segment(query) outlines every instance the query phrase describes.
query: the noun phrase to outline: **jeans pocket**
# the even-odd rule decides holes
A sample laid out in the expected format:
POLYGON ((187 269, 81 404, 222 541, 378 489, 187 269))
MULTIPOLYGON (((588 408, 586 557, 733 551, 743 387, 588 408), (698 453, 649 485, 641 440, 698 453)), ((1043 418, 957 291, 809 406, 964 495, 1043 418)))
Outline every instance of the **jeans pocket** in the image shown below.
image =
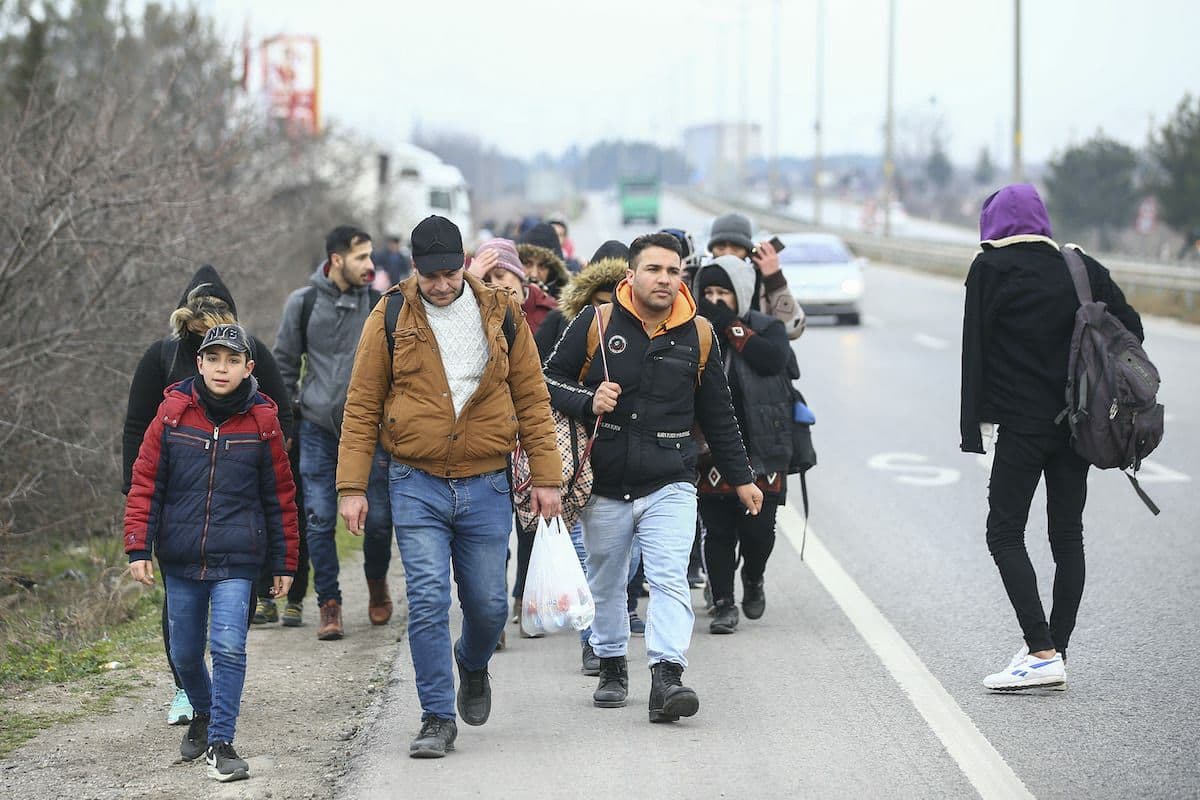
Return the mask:
POLYGON ((486 482, 498 493, 507 494, 511 491, 509 477, 506 471, 497 471, 484 476, 486 482))
POLYGON ((404 480, 410 477, 415 470, 412 466, 393 461, 390 463, 388 475, 390 480, 395 481, 404 480))

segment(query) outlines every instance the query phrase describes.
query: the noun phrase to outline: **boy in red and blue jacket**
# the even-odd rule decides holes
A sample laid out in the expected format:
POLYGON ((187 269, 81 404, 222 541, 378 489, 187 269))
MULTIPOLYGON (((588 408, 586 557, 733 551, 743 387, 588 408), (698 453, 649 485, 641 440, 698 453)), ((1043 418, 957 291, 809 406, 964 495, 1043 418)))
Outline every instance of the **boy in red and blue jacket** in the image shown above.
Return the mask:
POLYGON ((153 587, 152 553, 165 573, 172 656, 195 713, 179 749, 184 760, 193 760, 204 752, 211 776, 222 782, 248 777, 248 766, 232 748, 246 667, 245 643, 255 580, 266 561, 274 574, 273 596, 286 594, 297 566, 299 538, 294 485, 274 402, 258 391, 249 337, 239 325, 219 325, 208 331, 197 353, 199 375, 169 387, 146 433, 135 464, 125 514, 125 547, 134 579, 153 587), (203 661, 206 642, 211 652, 213 668, 211 679, 203 661))

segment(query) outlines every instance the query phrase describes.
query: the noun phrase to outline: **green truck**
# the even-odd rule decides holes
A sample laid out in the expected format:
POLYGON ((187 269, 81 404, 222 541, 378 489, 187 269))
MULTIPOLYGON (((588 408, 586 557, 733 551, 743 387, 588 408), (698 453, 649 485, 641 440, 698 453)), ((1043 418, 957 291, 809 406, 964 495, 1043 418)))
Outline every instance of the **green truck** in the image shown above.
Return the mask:
POLYGON ((644 220, 653 225, 657 225, 659 216, 660 183, 657 177, 639 176, 621 178, 618 182, 618 193, 622 224, 627 225, 636 220, 644 220))

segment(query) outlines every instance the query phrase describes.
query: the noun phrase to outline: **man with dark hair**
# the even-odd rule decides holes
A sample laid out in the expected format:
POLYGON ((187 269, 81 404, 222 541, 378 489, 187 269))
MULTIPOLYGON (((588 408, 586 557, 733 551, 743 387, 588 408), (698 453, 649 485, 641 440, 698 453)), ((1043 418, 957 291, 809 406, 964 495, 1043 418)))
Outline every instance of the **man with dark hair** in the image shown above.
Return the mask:
MULTIPOLYGON (((286 384, 292 392, 297 415, 303 417, 299 426, 300 460, 309 551, 320 613, 319 640, 339 640, 344 634, 335 532, 337 515, 336 470, 343 411, 355 353, 364 323, 380 297, 370 288, 374 273, 370 235, 352 225, 335 227, 326 238, 326 259, 310 278, 309 285, 293 292, 287 300, 273 351, 286 384), (306 359, 301 383, 301 357, 306 359)), ((377 447, 369 485, 373 511, 366 523, 364 570, 369 590, 368 616, 372 624, 383 625, 391 618, 392 605, 386 579, 391 555, 391 520, 387 484, 387 454, 377 447)))
POLYGON ((545 369, 552 403, 559 411, 592 426, 602 416, 591 458, 594 475, 593 497, 583 513, 588 579, 597 607, 590 643, 601 661, 600 682, 592 698, 598 707, 625 706, 628 692, 627 648, 630 632, 625 593, 633 543, 640 545, 650 593, 646 646, 652 677, 649 707, 650 722, 669 722, 698 712, 698 695, 681 682, 694 621, 687 577, 688 558, 695 530, 697 445, 690 431, 698 422, 719 467, 751 514, 757 514, 762 502, 737 426, 712 324, 696 314, 696 303, 682 282, 681 247, 671 234, 658 233, 636 238, 630 248, 630 266, 608 305, 586 307, 576 316, 548 358, 545 369))
POLYGON ((359 533, 376 508, 368 477, 380 439, 390 454, 389 482, 397 543, 404 563, 408 604, 408 637, 422 713, 422 728, 410 746, 411 758, 439 758, 454 749, 457 736, 455 709, 467 725, 483 725, 491 714, 491 689, 488 666, 506 622, 505 557, 512 524, 511 488, 508 461, 519 437, 532 469, 532 512, 549 518, 560 514, 561 467, 547 393, 530 328, 522 322, 520 302, 505 289, 489 287, 465 271, 461 231, 445 217, 430 216, 416 226, 411 237, 416 275, 390 291, 365 325, 353 363, 337 476, 341 513, 351 533, 359 533), (463 614, 462 635, 452 647, 450 633, 451 569, 463 614), (460 677, 455 698, 454 666, 460 677))

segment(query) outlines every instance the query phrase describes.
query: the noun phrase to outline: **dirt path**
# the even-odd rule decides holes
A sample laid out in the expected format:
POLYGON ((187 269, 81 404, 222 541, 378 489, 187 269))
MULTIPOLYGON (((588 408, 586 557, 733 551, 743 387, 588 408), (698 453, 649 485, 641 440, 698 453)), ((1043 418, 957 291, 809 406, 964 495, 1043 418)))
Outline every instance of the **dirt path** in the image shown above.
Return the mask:
MULTIPOLYGON (((250 765, 251 779, 223 785, 209 779, 202 761, 183 763, 179 756, 179 743, 186 727, 165 725, 165 713, 175 691, 164 656, 145 668, 113 671, 111 684, 133 686, 129 693, 116 699, 109 711, 49 729, 0 761, 0 797, 27 800, 72 800, 188 797, 290 800, 332 799, 336 780, 344 773, 358 733, 373 716, 388 681, 405 615, 399 557, 393 560, 390 583, 397 610, 388 626, 372 627, 366 615, 367 592, 359 561, 343 563, 341 571, 346 637, 339 642, 318 642, 315 637, 317 614, 315 595, 306 598, 303 627, 252 626, 248 641, 248 668, 235 746, 250 765)), ((13 705, 20 713, 63 713, 79 708, 80 688, 49 686, 32 692, 13 705)))

